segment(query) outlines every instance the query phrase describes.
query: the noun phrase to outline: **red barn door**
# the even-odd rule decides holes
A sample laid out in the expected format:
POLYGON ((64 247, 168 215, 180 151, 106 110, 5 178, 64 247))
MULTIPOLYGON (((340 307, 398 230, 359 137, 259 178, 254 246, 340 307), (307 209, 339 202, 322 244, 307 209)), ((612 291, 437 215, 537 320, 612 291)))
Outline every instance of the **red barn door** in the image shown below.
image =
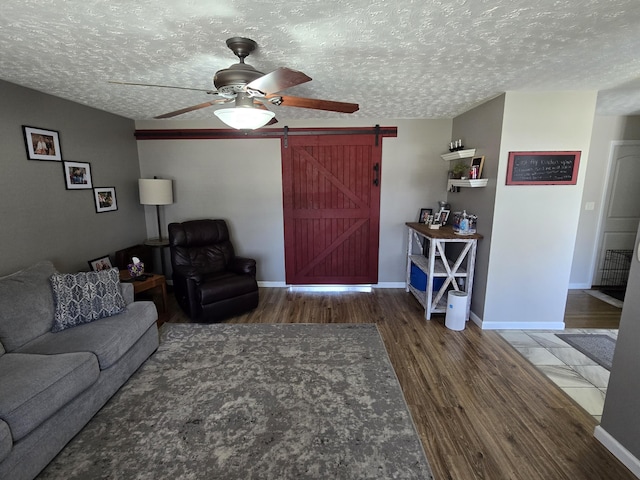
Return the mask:
POLYGON ((382 142, 376 147, 374 135, 324 135, 320 136, 289 136, 287 147, 282 146, 286 283, 291 284, 373 284, 378 282, 378 264, 381 156, 382 142))

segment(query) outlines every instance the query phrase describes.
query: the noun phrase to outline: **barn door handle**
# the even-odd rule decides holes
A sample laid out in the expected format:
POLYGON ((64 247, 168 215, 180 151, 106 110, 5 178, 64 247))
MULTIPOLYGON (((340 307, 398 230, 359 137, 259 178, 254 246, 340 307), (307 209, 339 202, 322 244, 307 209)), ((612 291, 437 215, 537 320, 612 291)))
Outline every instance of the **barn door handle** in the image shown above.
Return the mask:
POLYGON ((373 185, 378 186, 379 186, 379 163, 377 163, 373 166, 374 174, 373 185))

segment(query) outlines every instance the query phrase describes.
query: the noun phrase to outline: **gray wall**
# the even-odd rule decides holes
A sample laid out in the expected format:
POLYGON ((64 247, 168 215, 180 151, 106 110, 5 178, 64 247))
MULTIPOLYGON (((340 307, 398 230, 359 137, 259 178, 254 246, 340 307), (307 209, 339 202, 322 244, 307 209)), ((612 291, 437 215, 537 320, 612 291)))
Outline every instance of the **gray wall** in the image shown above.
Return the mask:
POLYGON ((597 95, 596 91, 557 92, 506 92, 504 114, 497 178, 495 203, 483 321, 483 328, 548 329, 564 329, 564 314, 581 203, 597 95), (576 185, 506 185, 509 151, 582 151, 580 166, 576 185))
MULTIPOLYGON (((264 284, 283 285, 285 280, 280 139, 234 139, 230 140, 151 140, 138 142, 141 173, 144 178, 160 177, 174 179, 175 203, 164 208, 163 232, 167 223, 199 218, 227 218, 238 254, 256 258, 258 262, 258 280, 264 284)), ((404 222, 417 220, 420 207, 437 207, 437 201, 446 197, 447 165, 439 156, 446 151, 451 133, 452 120, 399 120, 375 119, 368 121, 341 120, 306 122, 281 122, 292 128, 311 127, 398 126, 398 138, 384 138, 382 155, 380 233, 379 282, 401 287, 405 279, 407 230, 404 222)), ((138 129, 165 128, 221 128, 215 121, 146 121, 135 123, 138 129)), ((146 213, 149 236, 157 236, 155 212, 149 208, 146 213)))
POLYGON ((143 207, 139 205, 137 194, 137 181, 139 169, 133 121, 12 84, 0 80, 0 143, 2 150, 0 157, 0 246, 1 250, 0 275, 7 274, 30 265, 42 259, 50 259, 60 271, 87 270, 89 260, 139 242, 146 237, 143 207), (119 210, 114 212, 96 213, 92 190, 66 190, 62 162, 27 160, 22 125, 57 130, 60 136, 63 160, 90 162, 94 186, 115 186, 119 210))
POLYGON ((640 238, 640 227, 636 239, 635 247, 619 330, 600 428, 601 427, 633 455, 636 459, 640 459, 640 415, 638 415, 638 407, 640 396, 640 376, 637 369, 640 364, 640 350, 637 345, 640 338, 640 296, 636 293, 640 292, 640 262, 638 258, 638 253, 640 238))
MULTIPOLYGON (((482 177, 488 179, 487 187, 480 188, 460 188, 459 192, 449 193, 447 199, 451 206, 452 212, 465 210, 478 216, 478 233, 482 234, 484 238, 478 242, 477 256, 472 299, 471 311, 481 319, 484 315, 485 295, 496 191, 496 182, 500 152, 505 95, 500 96, 469 111, 455 118, 453 124, 453 131, 452 138, 457 139, 461 137, 468 148, 476 148, 476 156, 485 156, 482 177)), ((452 160, 450 168, 458 162, 452 160)), ((465 160, 470 163, 470 158, 465 160)))

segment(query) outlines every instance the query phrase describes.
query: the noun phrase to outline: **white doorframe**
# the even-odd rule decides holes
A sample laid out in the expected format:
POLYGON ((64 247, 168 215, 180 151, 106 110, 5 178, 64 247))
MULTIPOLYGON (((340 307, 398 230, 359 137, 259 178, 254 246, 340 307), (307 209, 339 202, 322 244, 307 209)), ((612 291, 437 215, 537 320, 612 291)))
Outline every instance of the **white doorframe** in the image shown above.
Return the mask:
POLYGON ((599 255, 604 238, 603 226, 605 222, 607 212, 609 207, 610 191, 610 183, 612 172, 613 157, 616 147, 624 145, 633 146, 640 146, 640 141, 629 141, 624 140, 620 141, 610 141, 609 154, 606 167, 604 182, 604 187, 602 191, 602 196, 600 202, 601 208, 596 229, 596 236, 597 240, 592 255, 590 273, 589 284, 592 285, 597 272, 599 255))

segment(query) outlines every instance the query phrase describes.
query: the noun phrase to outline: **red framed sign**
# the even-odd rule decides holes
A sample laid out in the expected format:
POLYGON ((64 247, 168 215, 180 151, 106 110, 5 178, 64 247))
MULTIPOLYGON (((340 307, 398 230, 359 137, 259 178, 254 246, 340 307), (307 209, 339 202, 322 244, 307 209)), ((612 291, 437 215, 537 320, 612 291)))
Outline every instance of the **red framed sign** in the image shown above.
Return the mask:
POLYGON ((551 151, 547 152, 509 152, 506 185, 576 185, 577 177, 581 153, 580 151, 551 151))

